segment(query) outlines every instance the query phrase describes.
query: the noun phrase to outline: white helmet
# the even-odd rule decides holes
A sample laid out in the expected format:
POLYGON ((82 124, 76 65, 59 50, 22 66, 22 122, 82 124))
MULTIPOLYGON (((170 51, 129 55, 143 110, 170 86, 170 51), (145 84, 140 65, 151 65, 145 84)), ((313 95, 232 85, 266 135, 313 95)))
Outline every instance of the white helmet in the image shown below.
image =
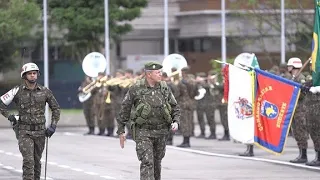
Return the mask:
POLYGON ((22 66, 21 74, 21 77, 23 77, 24 73, 31 71, 38 71, 39 73, 39 69, 38 66, 34 63, 28 63, 22 66))
POLYGON ((302 63, 301 59, 297 58, 298 57, 293 57, 292 59, 291 57, 288 61, 287 66, 293 66, 295 68, 301 68, 302 67, 302 63))

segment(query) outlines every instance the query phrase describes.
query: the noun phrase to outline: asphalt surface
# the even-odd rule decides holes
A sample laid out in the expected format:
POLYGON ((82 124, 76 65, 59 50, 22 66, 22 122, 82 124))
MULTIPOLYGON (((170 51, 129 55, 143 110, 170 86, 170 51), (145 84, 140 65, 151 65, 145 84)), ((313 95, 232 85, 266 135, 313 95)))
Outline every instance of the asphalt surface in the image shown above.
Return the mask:
MULTIPOLYGON (((276 156, 255 147, 255 157, 251 158, 243 158, 237 155, 245 150, 245 146, 231 141, 227 141, 210 140, 191 138, 191 148, 183 149, 172 146, 167 146, 167 152, 162 164, 162 179, 165 180, 302 180, 313 180, 320 179, 320 168, 310 168, 304 165, 295 165, 287 162, 289 160, 295 158, 298 151, 294 140, 289 137, 285 151, 282 155, 276 156)), ((49 141, 48 148, 47 179, 62 180, 95 180, 112 179, 139 180, 139 162, 137 159, 135 151, 135 143, 128 139, 124 149, 120 149, 118 138, 95 136, 85 136, 81 135, 87 130, 84 128, 58 128, 58 130, 49 141)), ((21 173, 22 159, 17 145, 17 141, 11 129, 0 129, 0 180, 16 180, 21 179, 21 173)), ((314 154, 311 140, 308 154, 311 161, 314 157, 314 154)), ((182 140, 182 136, 175 136, 173 144, 178 145, 182 140)), ((222 136, 223 128, 218 126, 217 131, 218 137, 222 136)), ((42 176, 44 176, 44 162, 42 168, 42 176)), ((45 159, 45 151, 43 157, 43 163, 45 159)))

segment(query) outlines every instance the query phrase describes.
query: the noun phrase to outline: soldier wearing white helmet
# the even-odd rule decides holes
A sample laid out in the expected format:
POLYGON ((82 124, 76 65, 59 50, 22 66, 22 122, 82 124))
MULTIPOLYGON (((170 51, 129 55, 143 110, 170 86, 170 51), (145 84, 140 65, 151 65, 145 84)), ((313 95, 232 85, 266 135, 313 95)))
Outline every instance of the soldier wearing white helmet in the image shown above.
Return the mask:
MULTIPOLYGON (((292 160, 290 160, 290 162, 295 163, 305 163, 309 160, 307 158, 308 138, 309 134, 308 134, 306 122, 306 117, 305 113, 306 109, 306 106, 303 100, 305 94, 301 93, 298 101, 295 113, 293 119, 292 123, 292 127, 293 135, 297 143, 299 149, 299 153, 298 157, 292 160)), ((296 57, 293 57, 288 60, 287 67, 291 75, 293 80, 299 83, 303 84, 307 81, 305 77, 302 73, 298 74, 299 71, 302 67, 302 60, 296 57)))
POLYGON ((45 144, 45 138, 53 135, 60 117, 60 108, 52 92, 47 88, 37 83, 37 79, 40 74, 38 66, 33 63, 28 63, 23 65, 20 76, 25 81, 20 85, 16 86, 0 97, 0 113, 7 118, 12 124, 14 128, 18 142, 18 146, 23 158, 22 175, 22 179, 40 179, 41 171, 41 159, 45 144), (48 103, 52 113, 51 124, 47 129, 45 125, 46 121, 45 116, 45 104, 48 103), (10 114, 7 108, 13 101, 16 105, 19 115, 17 116, 10 114))

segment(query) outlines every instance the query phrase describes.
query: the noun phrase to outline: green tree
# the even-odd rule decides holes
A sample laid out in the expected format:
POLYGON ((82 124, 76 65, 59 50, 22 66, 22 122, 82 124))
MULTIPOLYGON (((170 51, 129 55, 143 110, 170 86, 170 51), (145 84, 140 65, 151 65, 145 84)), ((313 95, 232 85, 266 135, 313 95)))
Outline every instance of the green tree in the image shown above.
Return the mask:
MULTIPOLYGON (((250 31, 254 32, 255 36, 246 36, 240 37, 234 42, 240 46, 245 45, 250 45, 254 43, 256 48, 259 47, 262 52, 267 55, 267 59, 272 63, 280 63, 279 59, 275 59, 269 51, 266 43, 265 42, 268 37, 269 41, 280 42, 281 22, 281 16, 280 12, 281 4, 280 0, 239 0, 231 4, 229 8, 235 10, 248 9, 247 13, 240 12, 234 14, 252 25, 250 31)), ((306 58, 310 55, 311 51, 313 20, 313 15, 306 11, 311 9, 313 9, 313 0, 285 0, 285 7, 287 11, 285 16, 286 20, 286 39, 287 57, 297 55, 302 58, 306 58)), ((239 31, 239 29, 234 29, 235 31, 239 31)))
MULTIPOLYGON (((105 32, 104 25, 105 20, 104 15, 104 0, 49 0, 49 12, 51 19, 51 23, 57 24, 60 28, 68 31, 64 37, 64 38, 59 41, 64 41, 64 53, 71 53, 73 58, 81 59, 88 53, 92 51, 99 51, 104 45, 104 36, 105 32)), ((128 22, 140 16, 141 12, 141 9, 147 5, 147 0, 109 0, 109 30, 111 39, 115 42, 123 35, 132 30, 132 26, 128 22)))
POLYGON ((41 13, 39 6, 33 1, 24 2, 24 0, 2 0, 0 3, 0 72, 4 72, 13 68, 17 65, 15 59, 19 54, 22 44, 21 42, 26 40, 33 36, 31 32, 34 25, 38 23, 40 19, 41 13))

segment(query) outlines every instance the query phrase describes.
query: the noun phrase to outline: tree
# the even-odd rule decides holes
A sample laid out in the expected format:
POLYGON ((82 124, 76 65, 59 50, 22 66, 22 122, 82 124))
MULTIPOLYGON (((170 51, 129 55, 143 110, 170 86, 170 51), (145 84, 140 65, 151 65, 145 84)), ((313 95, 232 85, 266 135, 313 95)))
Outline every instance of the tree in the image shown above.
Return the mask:
MULTIPOLYGON (((259 47, 264 54, 268 55, 268 58, 271 63, 279 63, 279 59, 274 59, 266 46, 265 39, 266 37, 276 42, 280 42, 281 22, 281 16, 280 12, 281 4, 281 0, 270 0, 266 1, 260 0, 240 0, 231 4, 230 8, 235 10, 246 9, 248 13, 238 13, 237 16, 244 19, 248 19, 249 25, 253 25, 252 30, 257 34, 254 36, 245 36, 236 42, 239 45, 247 45, 251 43, 259 43, 254 47, 259 47)), ((303 59, 311 53, 311 49, 313 20, 313 15, 305 10, 313 9, 313 0, 285 0, 286 16, 285 14, 286 22, 286 29, 285 33, 286 37, 286 48, 290 49, 286 53, 286 57, 298 54, 303 59)))
MULTIPOLYGON (((63 41, 64 47, 64 53, 72 53, 73 58, 81 59, 88 53, 92 51, 98 51, 102 49, 104 42, 104 36, 105 32, 104 25, 105 20, 104 15, 104 0, 49 0, 49 12, 51 19, 50 23, 57 24, 62 29, 67 29, 68 31, 63 39, 58 40, 63 41)), ((109 30, 111 39, 115 42, 118 41, 121 36, 132 30, 132 26, 128 22, 140 16, 141 12, 141 9, 147 5, 147 0, 109 0, 109 30)))
POLYGON ((14 60, 20 53, 21 46, 21 42, 31 37, 31 32, 34 25, 38 23, 40 19, 41 12, 39 7, 36 3, 32 1, 26 2, 23 0, 2 0, 0 3, 0 72, 4 72, 13 68, 17 65, 14 60))

